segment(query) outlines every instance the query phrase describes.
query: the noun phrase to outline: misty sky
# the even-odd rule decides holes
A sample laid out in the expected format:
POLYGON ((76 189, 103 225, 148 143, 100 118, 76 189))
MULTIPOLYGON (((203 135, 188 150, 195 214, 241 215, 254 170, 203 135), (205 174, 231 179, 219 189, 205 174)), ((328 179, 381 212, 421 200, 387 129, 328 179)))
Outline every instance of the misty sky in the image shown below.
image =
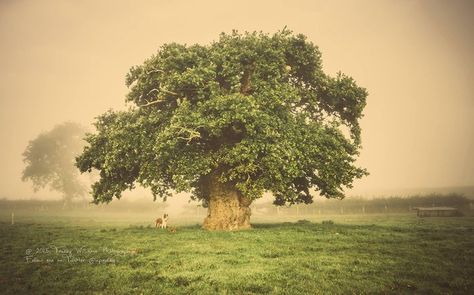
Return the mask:
MULTIPOLYGON (((52 1, 0 0, 0 129, 1 141, 0 197, 34 197, 30 184, 21 182, 21 173, 24 166, 21 155, 29 141, 58 123, 70 120, 89 125, 95 117, 108 109, 124 109, 126 89, 123 78, 130 67, 141 63, 155 52, 161 44, 169 42, 206 44, 216 39, 220 32, 261 30, 272 34, 285 26, 297 33, 303 33, 321 49, 324 69, 329 75, 341 71, 355 78, 358 84, 368 89, 369 95, 362 126, 363 149, 358 163, 368 169, 371 175, 355 183, 356 190, 474 185, 474 1, 418 1, 410 0, 388 1, 243 1, 52 1)), ((50 193, 46 191, 35 194, 41 197, 50 193)))

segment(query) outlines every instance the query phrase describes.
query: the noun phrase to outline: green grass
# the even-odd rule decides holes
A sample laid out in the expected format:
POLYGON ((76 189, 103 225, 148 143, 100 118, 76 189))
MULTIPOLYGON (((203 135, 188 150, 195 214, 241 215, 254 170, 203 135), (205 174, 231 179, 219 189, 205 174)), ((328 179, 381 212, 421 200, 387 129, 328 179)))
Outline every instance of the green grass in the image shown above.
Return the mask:
POLYGON ((389 293, 468 294, 474 289, 474 217, 419 219, 412 215, 362 215, 309 217, 297 223, 302 217, 282 217, 282 223, 263 216, 255 218, 252 230, 237 232, 208 232, 195 225, 198 217, 180 222, 176 233, 153 229, 149 217, 137 220, 132 217, 114 220, 113 215, 99 216, 28 214, 18 213, 16 225, 10 225, 8 212, 2 212, 0 219, 0 244, 2 253, 0 257, 0 292, 4 294, 61 294, 65 293, 130 294, 371 294, 389 293), (32 256, 43 262, 26 262, 26 254, 30 251, 32 256), (71 252, 68 260, 65 252, 71 252))

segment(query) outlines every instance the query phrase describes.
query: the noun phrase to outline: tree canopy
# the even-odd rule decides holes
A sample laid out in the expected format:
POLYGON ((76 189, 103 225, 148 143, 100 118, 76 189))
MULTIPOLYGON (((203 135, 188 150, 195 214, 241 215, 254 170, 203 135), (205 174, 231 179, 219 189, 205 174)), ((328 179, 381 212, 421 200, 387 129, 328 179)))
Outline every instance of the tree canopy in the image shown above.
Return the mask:
POLYGON ((304 36, 285 29, 272 35, 259 32, 221 34, 218 40, 207 45, 165 44, 141 65, 132 67, 126 77, 126 84, 130 90, 125 99, 133 105, 126 111, 110 111, 98 117, 95 125, 97 132, 86 137, 88 144, 76 162, 81 172, 100 170, 100 180, 93 185, 94 203, 109 202, 115 197, 120 198, 123 190, 132 189, 137 184, 150 188, 155 197, 168 197, 173 192, 190 192, 193 197, 206 203, 209 198, 209 182, 215 180, 230 185, 251 200, 261 197, 265 191, 273 193, 277 205, 312 202, 314 191, 328 198, 343 198, 345 188, 350 188, 354 180, 368 173, 354 164, 361 148, 359 119, 366 104, 367 91, 361 87, 350 77, 339 72, 334 78, 323 72, 321 54, 318 48, 304 36))
POLYGON ((82 139, 86 132, 84 127, 76 123, 71 122, 67 122, 56 126, 51 130, 43 133, 33 140, 30 141, 23 154, 23 159, 26 165, 21 177, 23 181, 31 180, 35 191, 48 186, 53 190, 57 191, 63 194, 64 201, 69 202, 73 199, 79 197, 84 196, 86 192, 86 186, 78 179, 79 173, 74 164, 76 155, 79 155, 83 148, 85 143, 82 139))

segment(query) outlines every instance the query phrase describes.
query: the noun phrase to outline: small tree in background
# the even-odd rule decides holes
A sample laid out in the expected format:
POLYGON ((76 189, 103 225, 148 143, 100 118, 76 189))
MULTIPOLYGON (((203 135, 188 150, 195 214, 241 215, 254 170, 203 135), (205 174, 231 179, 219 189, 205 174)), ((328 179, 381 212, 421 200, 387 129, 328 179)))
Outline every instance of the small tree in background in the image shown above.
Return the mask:
POLYGON ((22 171, 22 181, 32 181, 35 192, 42 188, 49 186, 50 189, 62 193, 65 206, 68 206, 72 200, 86 195, 86 187, 79 179, 79 173, 76 167, 74 166, 75 158, 80 153, 86 143, 82 140, 85 135, 85 128, 76 123, 71 122, 68 122, 55 126, 51 131, 43 133, 33 140, 31 140, 23 154, 23 160, 26 164, 26 168, 22 171))
POLYGON ((287 29, 272 35, 260 33, 221 34, 219 40, 209 45, 194 45, 166 44, 141 66, 132 67, 126 78, 126 83, 130 90, 126 100, 136 105, 127 111, 106 113, 100 116, 95 124, 98 133, 87 136, 88 145, 76 162, 82 172, 100 170, 100 180, 93 185, 93 195, 95 203, 110 202, 114 197, 119 198, 124 190, 134 188, 136 183, 150 188, 154 195, 166 198, 174 192, 188 192, 208 206, 208 215, 204 222, 204 228, 229 230, 250 228, 250 204, 266 191, 272 192, 277 205, 312 202, 311 188, 328 198, 343 198, 343 187, 351 187, 353 180, 366 174, 365 170, 354 165, 360 146, 360 129, 358 121, 366 103, 367 90, 357 86, 353 79, 340 73, 331 78, 322 71, 321 56, 318 48, 301 35, 294 35, 287 29))

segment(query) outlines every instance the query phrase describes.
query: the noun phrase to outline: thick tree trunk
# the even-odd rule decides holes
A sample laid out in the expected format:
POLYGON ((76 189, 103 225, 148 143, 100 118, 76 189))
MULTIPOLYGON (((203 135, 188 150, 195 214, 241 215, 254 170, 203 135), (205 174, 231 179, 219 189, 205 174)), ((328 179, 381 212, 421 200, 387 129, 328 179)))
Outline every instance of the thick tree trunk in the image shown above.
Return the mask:
POLYGON ((219 183, 215 178, 214 181, 209 182, 208 216, 204 219, 203 228, 209 230, 236 230, 249 229, 251 228, 250 221, 251 210, 250 209, 251 200, 245 197, 233 187, 219 183))

